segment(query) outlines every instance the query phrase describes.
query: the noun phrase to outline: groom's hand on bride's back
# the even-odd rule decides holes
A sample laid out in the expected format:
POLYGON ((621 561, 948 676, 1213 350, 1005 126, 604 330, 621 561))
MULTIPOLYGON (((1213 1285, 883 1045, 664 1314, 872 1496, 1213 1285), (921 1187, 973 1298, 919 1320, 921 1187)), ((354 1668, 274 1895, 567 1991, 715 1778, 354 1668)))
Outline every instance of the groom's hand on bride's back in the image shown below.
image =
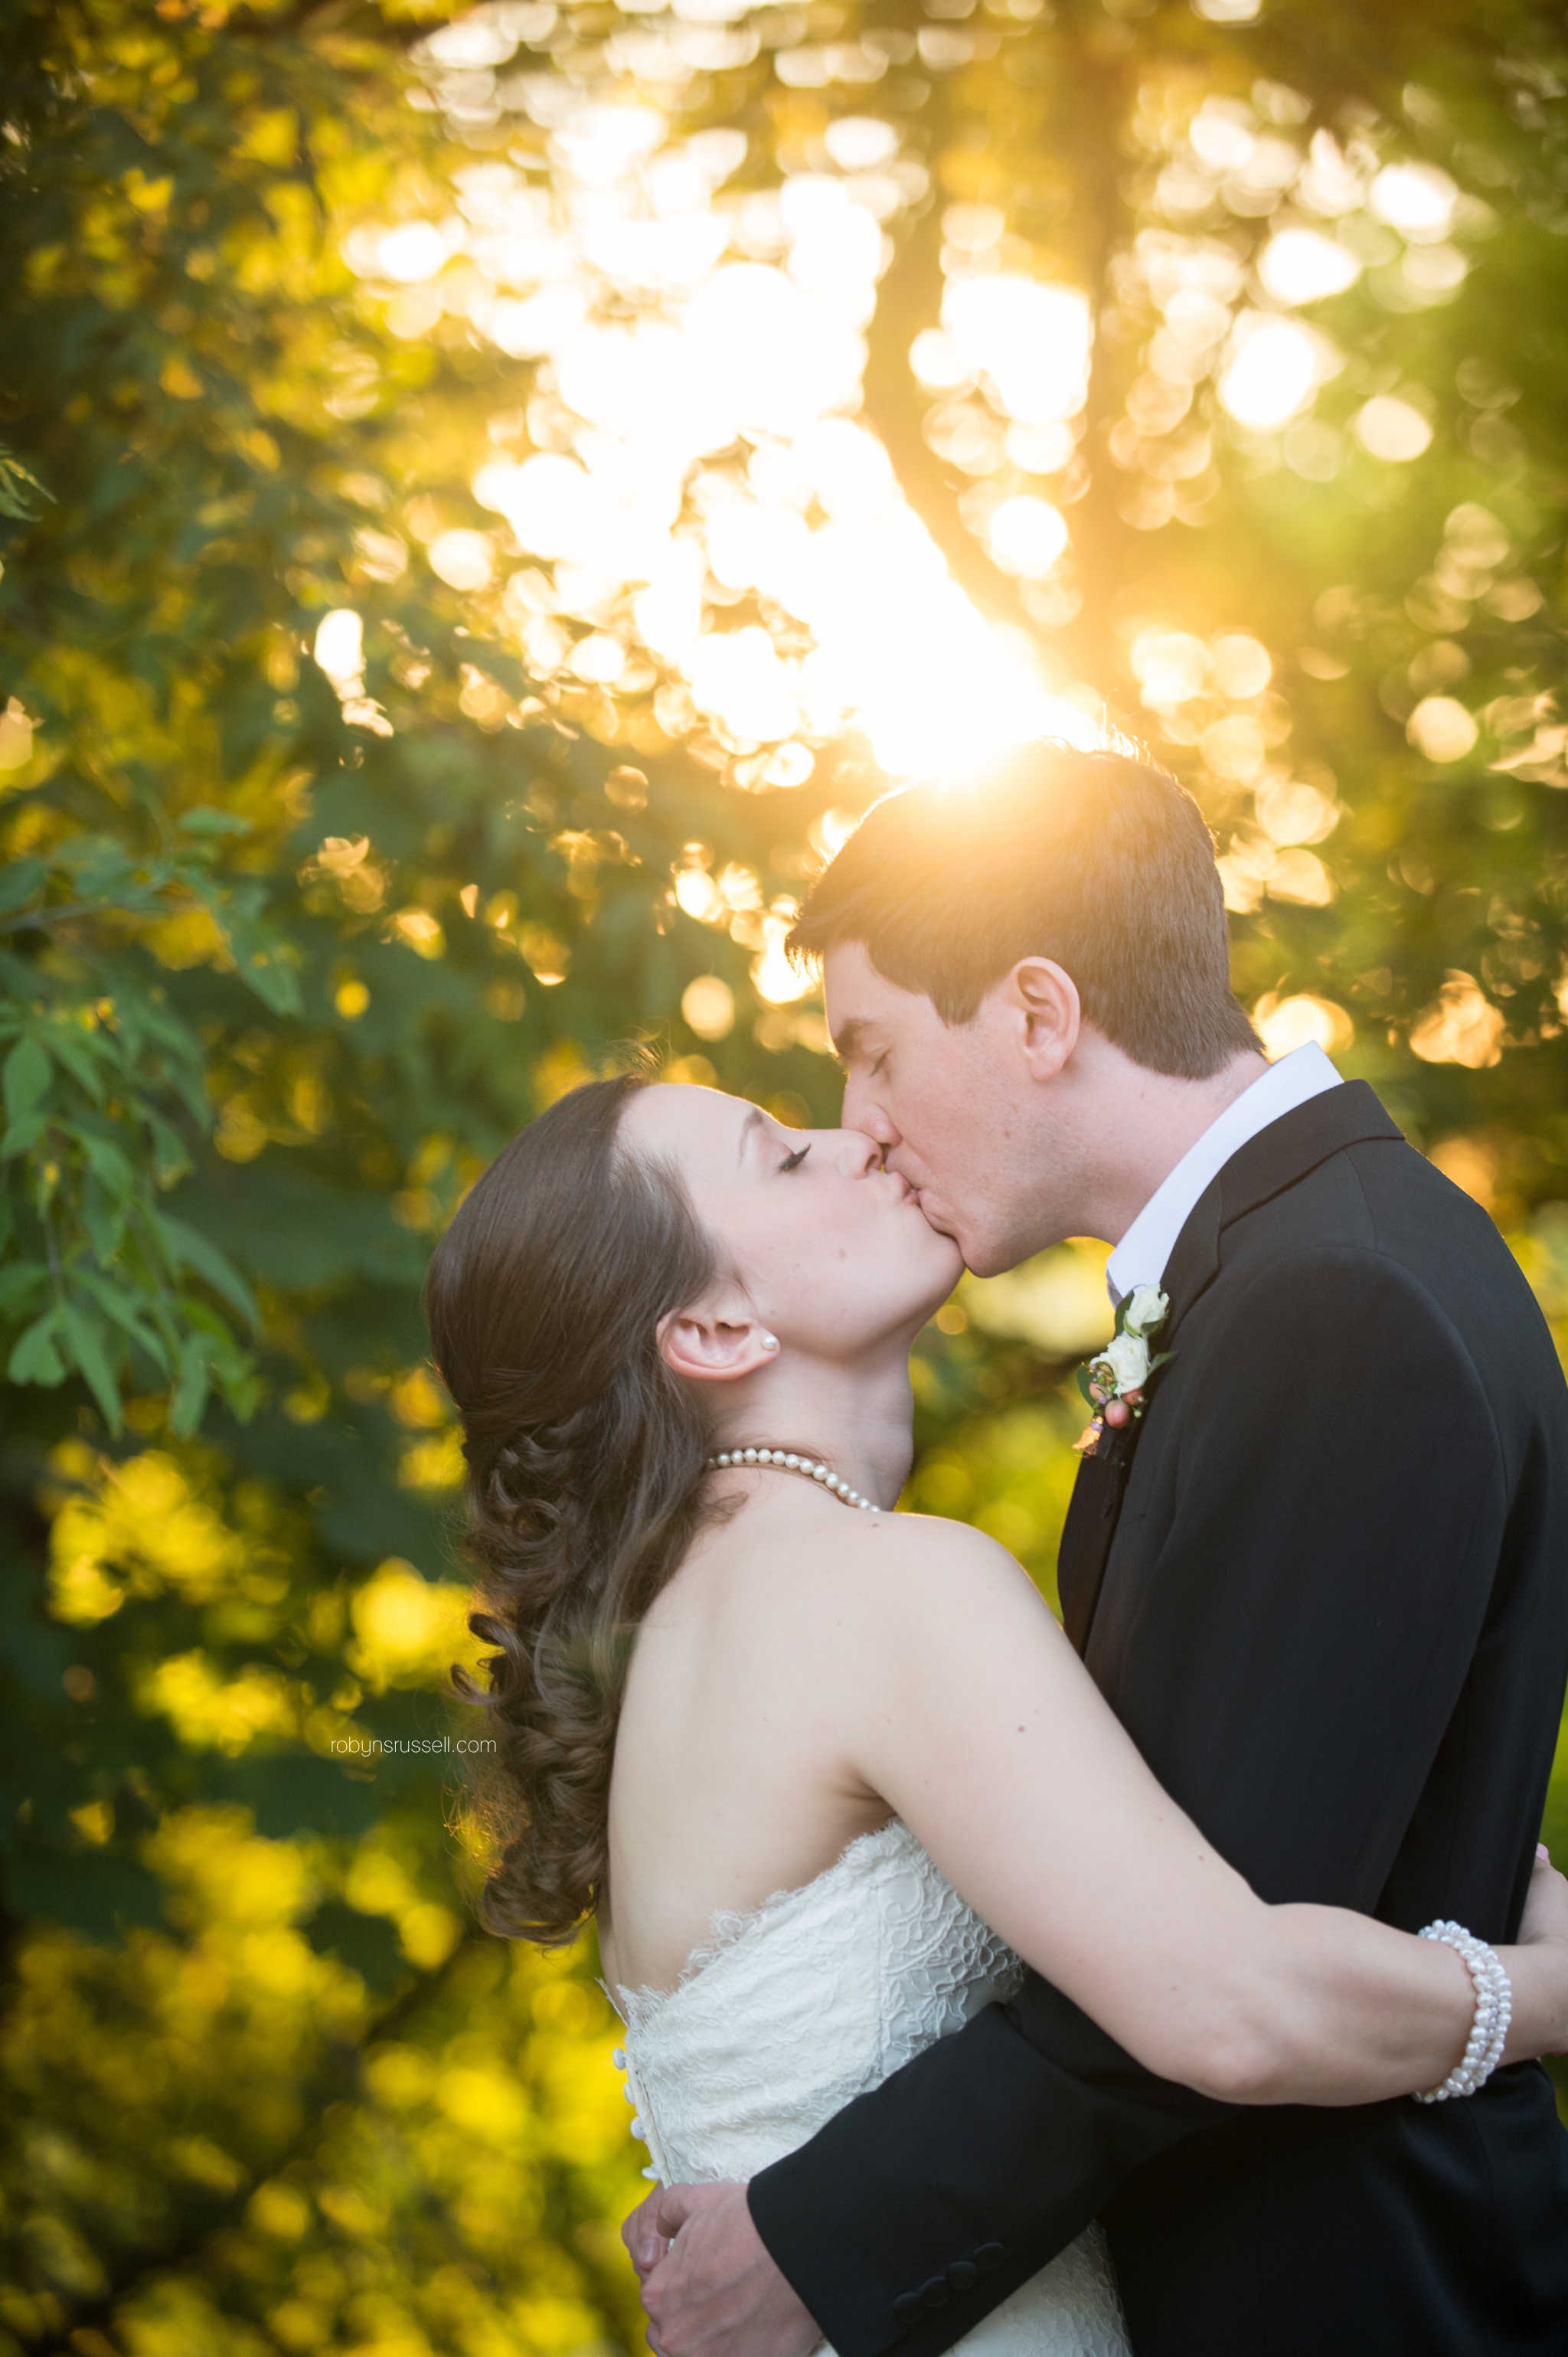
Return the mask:
POLYGON ((659 2357, 807 2357, 822 2338, 820 2329, 773 2263, 751 2220, 744 2184, 718 2183, 662 2188, 646 2199, 623 2224, 622 2235, 638 2272, 650 2327, 648 2340, 659 2357))

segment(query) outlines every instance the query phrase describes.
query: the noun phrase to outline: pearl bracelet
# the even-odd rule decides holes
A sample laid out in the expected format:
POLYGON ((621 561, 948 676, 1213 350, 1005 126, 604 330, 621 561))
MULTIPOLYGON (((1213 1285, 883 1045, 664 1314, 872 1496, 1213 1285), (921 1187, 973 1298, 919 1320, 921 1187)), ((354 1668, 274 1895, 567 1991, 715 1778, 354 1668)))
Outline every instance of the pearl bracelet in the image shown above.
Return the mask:
POLYGON ((1507 1974, 1494 1950, 1452 1921, 1437 1921, 1423 1928, 1417 1936, 1449 1945, 1459 1954, 1469 1972, 1476 1990, 1476 2006, 1470 2034, 1461 2061, 1438 2087, 1413 2094, 1413 2100, 1425 2104, 1474 2094, 1491 2075, 1502 2057, 1511 2017, 1511 1986, 1507 1974))

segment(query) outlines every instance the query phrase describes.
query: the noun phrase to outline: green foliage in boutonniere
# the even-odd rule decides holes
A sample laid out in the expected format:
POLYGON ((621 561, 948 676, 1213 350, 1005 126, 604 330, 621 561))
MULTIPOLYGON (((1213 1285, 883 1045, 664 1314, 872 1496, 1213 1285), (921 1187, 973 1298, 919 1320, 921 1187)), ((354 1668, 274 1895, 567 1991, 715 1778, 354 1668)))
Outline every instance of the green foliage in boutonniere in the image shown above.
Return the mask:
POLYGON ((1150 1339, 1166 1320, 1169 1297, 1152 1284, 1134 1286, 1117 1305, 1113 1338, 1098 1355, 1076 1372, 1080 1393, 1095 1412, 1093 1420, 1076 1445, 1078 1454, 1096 1454, 1101 1436, 1106 1428, 1123 1429, 1144 1414, 1149 1380, 1174 1354, 1153 1351, 1150 1339))

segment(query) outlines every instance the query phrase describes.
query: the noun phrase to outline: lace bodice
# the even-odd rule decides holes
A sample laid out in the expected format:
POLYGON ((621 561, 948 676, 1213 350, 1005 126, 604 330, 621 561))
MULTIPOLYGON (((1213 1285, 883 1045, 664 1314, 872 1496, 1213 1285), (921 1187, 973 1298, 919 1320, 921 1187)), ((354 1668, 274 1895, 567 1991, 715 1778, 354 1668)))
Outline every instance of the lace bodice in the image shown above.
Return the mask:
MULTIPOLYGON (((962 2027, 983 2005, 1014 1993, 1023 1975, 1020 1960, 955 1892, 907 1827, 897 1820, 852 1843, 836 1862, 804 1888, 778 1894, 747 1915, 714 1917, 710 1943, 693 1954, 674 1990, 618 1990, 628 2095, 654 2165, 647 2173, 667 2183, 746 2178, 801 2145, 853 2098, 876 2085, 928 2045, 962 2027)), ((1129 2357, 1113 2283, 1099 2230, 1091 2229, 957 2344, 972 2357, 1129 2357)))

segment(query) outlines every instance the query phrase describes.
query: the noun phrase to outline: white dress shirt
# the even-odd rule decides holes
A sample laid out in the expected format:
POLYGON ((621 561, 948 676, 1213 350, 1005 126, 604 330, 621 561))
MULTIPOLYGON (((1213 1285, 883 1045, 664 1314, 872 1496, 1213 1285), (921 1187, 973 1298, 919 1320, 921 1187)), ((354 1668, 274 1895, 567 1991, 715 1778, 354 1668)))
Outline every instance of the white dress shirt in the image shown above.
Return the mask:
POLYGON ((1318 1045, 1310 1042, 1283 1056, 1227 1107, 1180 1159, 1133 1222, 1110 1256, 1106 1271, 1107 1286, 1113 1305, 1136 1285, 1159 1285, 1178 1236, 1194 1207, 1219 1172, 1243 1146, 1283 1115, 1342 1082, 1329 1060, 1318 1045))

